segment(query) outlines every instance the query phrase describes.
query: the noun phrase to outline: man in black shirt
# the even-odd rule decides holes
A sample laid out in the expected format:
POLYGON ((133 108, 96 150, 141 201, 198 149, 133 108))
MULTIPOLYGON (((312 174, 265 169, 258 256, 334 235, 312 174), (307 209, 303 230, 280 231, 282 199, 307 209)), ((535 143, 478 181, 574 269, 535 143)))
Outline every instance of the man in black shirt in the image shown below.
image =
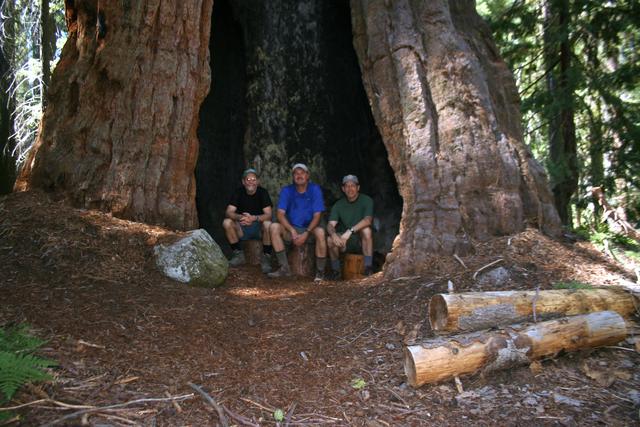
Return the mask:
POLYGON ((259 186, 259 180, 256 170, 251 168, 244 171, 242 177, 242 187, 238 187, 231 197, 229 204, 226 209, 226 217, 223 222, 224 231, 233 251, 232 257, 230 261, 230 266, 237 266, 245 263, 245 256, 239 241, 252 240, 263 240, 263 253, 261 261, 261 267, 263 272, 267 273, 271 271, 271 261, 270 256, 272 249, 268 230, 272 217, 272 202, 267 190, 259 186))

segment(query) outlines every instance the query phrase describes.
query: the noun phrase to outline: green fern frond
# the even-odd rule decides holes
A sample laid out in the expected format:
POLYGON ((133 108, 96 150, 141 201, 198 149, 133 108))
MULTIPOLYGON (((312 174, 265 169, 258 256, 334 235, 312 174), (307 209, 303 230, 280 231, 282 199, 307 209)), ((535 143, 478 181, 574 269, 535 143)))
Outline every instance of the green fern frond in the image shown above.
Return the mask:
POLYGON ((0 391, 6 400, 10 400, 18 389, 24 384, 28 382, 39 381, 43 381, 52 379, 51 375, 42 369, 58 365, 55 361, 41 358, 37 356, 26 354, 17 354, 10 352, 0 351, 0 391))
POLYGON ((22 385, 29 382, 49 380, 53 378, 43 369, 45 368, 58 365, 55 361, 42 358, 31 354, 46 341, 29 334, 29 327, 26 323, 0 329, 0 402, 4 400, 8 401, 22 385))
POLYGON ((29 335, 29 325, 25 324, 20 324, 16 326, 4 329, 0 328, 0 351, 28 353, 34 351, 46 342, 43 340, 34 336, 29 335))

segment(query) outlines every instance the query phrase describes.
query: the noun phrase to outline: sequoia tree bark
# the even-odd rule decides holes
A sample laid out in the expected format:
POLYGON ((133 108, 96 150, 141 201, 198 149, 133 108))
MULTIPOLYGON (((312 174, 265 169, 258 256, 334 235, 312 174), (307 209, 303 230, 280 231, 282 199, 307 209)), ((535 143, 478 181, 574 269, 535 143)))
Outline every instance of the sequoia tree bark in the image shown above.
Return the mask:
POLYGON ((198 145, 196 135, 199 107, 208 90, 210 78, 208 44, 213 0, 115 2, 98 0, 75 1, 65 0, 65 7, 69 36, 49 89, 50 103, 44 116, 38 140, 20 175, 17 189, 36 187, 53 190, 69 196, 76 205, 109 211, 118 216, 184 229, 196 227, 194 171, 198 145))
POLYGON ((552 235, 559 232, 559 220, 543 171, 523 143, 516 86, 511 73, 499 56, 486 25, 477 14, 473 0, 396 1, 374 0, 351 0, 354 42, 361 66, 365 86, 377 125, 381 132, 404 204, 399 233, 384 269, 388 277, 429 271, 428 253, 464 253, 468 251, 470 240, 517 232, 529 221, 552 235))

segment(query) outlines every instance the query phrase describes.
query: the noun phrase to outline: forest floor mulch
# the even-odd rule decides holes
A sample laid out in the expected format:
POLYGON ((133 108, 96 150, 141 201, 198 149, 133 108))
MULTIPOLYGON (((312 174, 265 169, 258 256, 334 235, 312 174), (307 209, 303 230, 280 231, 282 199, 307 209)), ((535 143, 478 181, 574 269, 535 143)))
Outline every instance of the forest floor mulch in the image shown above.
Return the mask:
POLYGON ((640 357, 633 337, 617 346, 560 355, 529 367, 462 377, 462 394, 452 380, 415 389, 407 385, 403 369, 403 345, 431 336, 426 313, 427 302, 433 294, 446 291, 450 280, 457 291, 549 289, 555 282, 576 280, 600 286, 612 286, 637 280, 631 271, 598 252, 588 242, 555 241, 530 228, 519 234, 474 244, 475 254, 459 259, 434 256, 430 275, 385 280, 380 273, 362 280, 315 284, 310 278, 266 279, 255 266, 232 268, 225 284, 217 289, 193 288, 166 278, 154 266, 153 245, 176 234, 166 229, 118 219, 95 211, 72 209, 42 193, 28 192, 0 197, 0 325, 29 322, 36 334, 49 340, 40 353, 59 362, 53 382, 24 387, 6 407, 17 407, 14 425, 160 425, 345 425, 368 426, 429 425, 638 425, 640 402, 640 357), (475 271, 495 261, 510 272, 510 279, 499 287, 474 280, 475 271))

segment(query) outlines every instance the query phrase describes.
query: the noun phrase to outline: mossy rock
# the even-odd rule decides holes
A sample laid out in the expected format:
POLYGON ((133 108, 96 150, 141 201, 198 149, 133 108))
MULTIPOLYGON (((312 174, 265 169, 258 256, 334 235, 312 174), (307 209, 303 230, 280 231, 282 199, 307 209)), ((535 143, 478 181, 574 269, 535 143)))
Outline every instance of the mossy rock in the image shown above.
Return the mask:
POLYGON ((228 274, 228 262, 220 248, 209 234, 203 228, 187 233, 187 236, 170 245, 159 245, 154 248, 157 266, 165 275, 180 282, 195 286, 206 287, 215 287, 223 284, 228 274))

